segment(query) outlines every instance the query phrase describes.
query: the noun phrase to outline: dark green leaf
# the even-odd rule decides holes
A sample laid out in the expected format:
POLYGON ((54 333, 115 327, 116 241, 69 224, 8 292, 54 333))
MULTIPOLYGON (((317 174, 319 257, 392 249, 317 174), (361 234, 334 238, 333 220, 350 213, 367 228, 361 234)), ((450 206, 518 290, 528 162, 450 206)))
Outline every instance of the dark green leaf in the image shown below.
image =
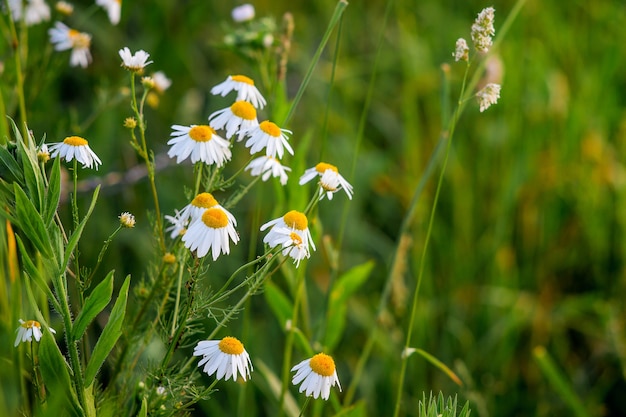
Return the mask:
POLYGON ((47 226, 51 224, 57 209, 60 199, 61 180, 60 175, 60 158, 56 158, 54 161, 50 176, 48 188, 45 198, 44 216, 44 221, 47 226))
POLYGON ((47 231, 44 225, 43 220, 28 197, 16 182, 14 188, 16 203, 16 213, 20 228, 33 244, 45 257, 53 257, 52 249, 47 231))
POLYGON ((130 284, 130 276, 127 276, 120 290, 118 297, 110 315, 109 320, 95 346, 85 372, 85 385, 88 386, 93 383, 95 376, 107 357, 120 336, 122 332, 122 327, 125 315, 129 284, 130 284))
POLYGON ((80 405, 71 380, 69 368, 52 335, 47 329, 44 329, 39 350, 39 358, 40 368, 44 384, 49 392, 50 398, 54 399, 55 404, 59 404, 61 398, 63 398, 66 412, 76 416, 81 416, 84 414, 80 405))
POLYGON ((10 183, 17 182, 23 185, 24 178, 19 165, 16 160, 13 156, 8 150, 5 146, 0 146, 0 176, 6 181, 10 183))
POLYGON ((69 239, 65 249, 65 254, 64 258, 63 269, 67 267, 70 257, 79 240, 85 225, 93 211, 100 190, 100 186, 98 185, 95 190, 93 194, 91 203, 87 213, 83 219, 79 224, 77 228, 72 234, 69 239))
POLYGON ((327 311, 328 322, 325 341, 325 344, 331 351, 339 341, 345 327, 348 299, 368 278, 374 266, 374 261, 369 261, 365 263, 354 267, 339 277, 331 292, 328 313, 327 311))
POLYGON ((284 327, 286 321, 292 318, 293 314, 293 305, 282 291, 272 282, 268 281, 265 285, 264 295, 267 302, 278 321, 281 327, 284 327))
POLYGON ((86 300, 83 308, 75 320, 72 331, 72 340, 77 340, 81 338, 87 327, 91 322, 108 304, 111 299, 113 288, 114 279, 113 278, 113 271, 111 271, 102 282, 98 284, 86 300))
POLYGON ((18 154, 22 164, 22 169, 24 176, 26 188, 33 204, 40 213, 43 209, 44 183, 38 163, 36 146, 30 137, 23 138, 14 122, 12 121, 13 130, 16 137, 16 144, 18 148, 18 154))

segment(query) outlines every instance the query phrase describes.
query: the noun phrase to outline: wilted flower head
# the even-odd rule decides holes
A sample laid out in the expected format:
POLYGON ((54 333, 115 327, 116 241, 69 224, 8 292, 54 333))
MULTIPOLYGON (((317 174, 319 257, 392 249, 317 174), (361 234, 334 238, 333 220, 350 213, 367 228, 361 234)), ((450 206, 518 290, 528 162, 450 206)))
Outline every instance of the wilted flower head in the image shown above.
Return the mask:
POLYGON ((492 44, 492 37, 495 33, 494 25, 494 18, 495 10, 493 7, 489 7, 482 10, 477 17, 471 28, 471 36, 476 50, 483 52, 487 52, 492 44))
POLYGON ((255 11, 254 7, 250 4, 243 4, 243 5, 233 8, 231 13, 232 19, 236 22, 242 22, 252 20, 255 16, 255 11))
POLYGON ((467 43, 465 39, 461 38, 459 38, 456 42, 455 48, 455 52, 453 54, 455 61, 464 60, 464 61, 468 61, 469 56, 469 48, 467 43))
POLYGON ((119 50, 119 54, 122 59, 122 66, 128 70, 132 72, 142 72, 144 68, 148 65, 154 61, 147 61, 150 55, 150 54, 141 49, 134 54, 133 55, 128 47, 124 47, 123 49, 119 50))
POLYGON ((480 108, 480 112, 482 112, 488 108, 493 104, 496 104, 500 96, 501 85, 493 83, 489 83, 481 90, 476 94, 477 100, 478 98, 480 108))
POLYGON ((55 22, 55 26, 49 29, 48 32, 52 44, 53 44, 56 51, 72 50, 70 58, 70 66, 80 66, 84 68, 88 66, 92 59, 90 49, 91 35, 72 29, 60 22, 55 22))

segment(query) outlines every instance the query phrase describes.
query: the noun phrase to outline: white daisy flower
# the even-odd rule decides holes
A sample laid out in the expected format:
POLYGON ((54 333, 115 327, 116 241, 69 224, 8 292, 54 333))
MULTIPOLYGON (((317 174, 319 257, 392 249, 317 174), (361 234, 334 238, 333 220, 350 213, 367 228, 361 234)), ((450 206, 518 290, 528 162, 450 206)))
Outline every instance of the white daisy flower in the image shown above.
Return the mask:
MULTIPOLYGON (((32 320, 24 321, 21 319, 19 319, 20 325, 16 331, 17 335, 14 345, 14 348, 18 346, 20 342, 32 342, 33 336, 38 343, 42 336, 41 325, 38 321, 32 320)), ((49 328, 50 333, 56 334, 56 330, 49 328)))
POLYGON ((239 237, 235 229, 233 224, 229 219, 225 211, 220 208, 213 207, 205 210, 203 214, 191 223, 185 234, 183 235, 182 240, 185 246, 192 251, 197 251, 196 256, 199 258, 203 257, 211 250, 214 262, 218 258, 220 254, 229 254, 230 250, 229 245, 229 237, 235 244, 239 241, 239 237))
POLYGON ((218 208, 224 211, 228 218, 229 222, 236 226, 237 222, 234 216, 227 210, 218 203, 211 193, 204 192, 195 196, 191 203, 186 206, 180 211, 179 218, 184 221, 188 220, 192 222, 203 215, 206 209, 213 208, 218 208))
POLYGON ((324 400, 328 400, 330 393, 330 388, 336 384, 341 392, 341 388, 337 374, 334 361, 330 356, 323 353, 318 353, 312 357, 301 362, 292 368, 291 371, 297 371, 293 377, 292 382, 295 386, 301 383, 299 390, 301 394, 304 390, 307 397, 312 396, 316 399, 321 395, 324 400))
POLYGON ((250 373, 253 368, 249 355, 240 341, 233 337, 226 337, 220 340, 206 340, 200 341, 194 349, 193 356, 203 356, 198 365, 199 367, 204 365, 203 371, 210 376, 216 373, 216 378, 227 380, 232 377, 233 381, 237 380, 239 374, 244 381, 250 378, 250 373))
POLYGON ((25 6, 21 0, 9 0, 8 5, 10 9, 13 20, 18 22, 24 15, 24 21, 27 26, 31 26, 42 22, 50 20, 50 8, 44 0, 27 0, 25 6))
POLYGON ((233 21, 238 22, 243 22, 251 20, 255 17, 255 11, 254 7, 250 4, 243 4, 243 5, 236 7, 232 9, 231 14, 233 21))
POLYGON ((262 175, 262 180, 265 181, 271 177, 280 178, 280 184, 285 185, 288 179, 287 171, 291 171, 291 168, 283 165, 274 157, 270 156, 261 156, 253 160, 246 166, 244 170, 251 170, 250 174, 253 176, 257 176, 262 175))
POLYGON ((352 185, 345 180, 339 173, 337 168, 333 165, 324 162, 320 162, 314 167, 307 169, 301 177, 298 184, 302 185, 319 176, 320 194, 320 200, 326 195, 329 200, 332 200, 333 194, 341 189, 345 191, 349 199, 352 199, 353 189, 352 185))
POLYGON ((479 109, 481 113, 488 108, 493 104, 496 104, 500 97, 500 93, 501 87, 499 84, 489 83, 481 90, 476 94, 479 104, 479 109))
POLYGON ((256 108, 262 109, 266 105, 266 101, 254 84, 254 81, 249 77, 242 75, 233 75, 228 77, 225 81, 215 86, 211 90, 212 95, 218 95, 225 96, 233 90, 237 91, 237 101, 246 101, 251 103, 256 108))
POLYGON ((117 25, 119 23, 121 15, 121 0, 96 0, 96 4, 102 7, 107 11, 108 17, 110 21, 113 25, 117 25))
POLYGON ((53 44, 56 51, 72 50, 70 57, 70 66, 79 66, 86 68, 92 60, 91 54, 89 49, 91 40, 91 34, 83 33, 71 28, 60 22, 55 22, 55 26, 49 29, 48 32, 52 44, 53 44))
POLYGON ((267 120, 245 133, 250 137, 245 144, 246 147, 250 147, 250 153, 253 154, 258 152, 265 148, 267 156, 282 158, 284 154, 285 147, 289 153, 293 155, 294 152, 288 141, 287 133, 291 134, 292 132, 286 129, 282 129, 274 123, 267 120))
POLYGON ((145 67, 154 61, 147 61, 150 55, 150 54, 141 49, 134 54, 133 55, 128 47, 123 47, 125 48, 119 50, 119 56, 122 58, 122 62, 121 66, 130 71, 140 73, 138 72, 142 72, 145 67))
POLYGON ((249 102, 239 100, 229 107, 216 111, 209 116, 210 125, 216 130, 226 129, 226 138, 229 139, 235 134, 239 134, 237 140, 241 141, 247 132, 258 125, 256 110, 249 102))
POLYGON ((166 90, 172 85, 172 80, 167 77, 164 72, 160 71, 156 71, 152 76, 154 83, 154 88, 159 94, 163 94, 165 90, 166 90))
POLYGON ((50 153, 47 144, 44 143, 38 148, 37 153, 37 157, 39 162, 45 163, 49 161, 50 159, 50 153))
POLYGON ((168 152, 170 158, 177 157, 176 162, 180 163, 184 160, 189 157, 192 163, 201 161, 207 164, 215 164, 220 167, 231 158, 230 142, 217 135, 214 129, 207 125, 193 125, 189 126, 173 125, 172 128, 171 139, 166 143, 172 146, 168 152))
MULTIPOLYGON (((299 244, 303 250, 309 251, 309 244, 314 250, 316 249, 310 232, 308 228, 308 220, 304 214, 295 210, 291 210, 282 217, 270 221, 261 226, 260 230, 263 231, 270 227, 272 228, 264 238, 263 242, 268 244, 272 248, 278 245, 284 245, 286 241, 285 238, 285 231, 282 229, 286 229, 299 235, 301 241, 299 244)), ((291 241, 295 240, 293 237, 291 241)))
POLYGON ((183 235, 186 233, 189 222, 189 218, 182 218, 179 211, 175 210, 175 216, 165 215, 164 217, 171 225, 165 229, 166 232, 170 232, 170 238, 174 239, 181 235, 183 235))
POLYGON ((101 160, 98 157, 90 148, 86 139, 76 136, 65 137, 63 142, 49 144, 49 149, 51 157, 59 157, 64 158, 68 162, 72 161, 74 158, 85 167, 98 169, 98 166, 102 164, 101 160))

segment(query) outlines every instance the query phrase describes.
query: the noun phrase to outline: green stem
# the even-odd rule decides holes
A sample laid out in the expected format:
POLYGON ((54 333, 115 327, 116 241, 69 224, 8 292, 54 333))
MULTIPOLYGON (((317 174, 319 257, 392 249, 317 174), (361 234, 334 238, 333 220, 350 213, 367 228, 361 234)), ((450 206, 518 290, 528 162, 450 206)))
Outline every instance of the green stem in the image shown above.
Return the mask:
POLYGON ((145 90, 140 105, 138 107, 135 86, 135 73, 131 71, 131 107, 135 114, 137 120, 137 124, 139 128, 140 137, 141 155, 145 161, 152 195, 155 207, 155 215, 157 224, 159 243, 159 247, 164 254, 166 249, 160 208, 157 190, 155 180, 155 173, 154 162, 148 151, 145 133, 146 127, 143 112, 143 106, 147 93, 145 90))
MULTIPOLYGON (((29 133, 27 127, 27 117, 25 101, 24 84, 24 76, 22 70, 22 63, 20 51, 18 49, 21 45, 18 39, 17 33, 11 12, 11 8, 8 0, 5 0, 5 9, 8 13, 8 17, 11 40, 11 44, 14 49, 17 94, 18 98, 18 104, 20 113, 22 134, 25 144, 29 137, 29 133)), ((25 24, 22 29, 26 30, 25 24)))
POLYGON ((299 417, 305 416, 304 415, 304 413, 311 399, 311 397, 309 396, 307 397, 306 398, 305 402, 303 405, 299 414, 299 417))
POLYGON ((113 239, 122 228, 121 224, 107 239, 104 243, 103 247, 101 249, 97 259, 97 262, 88 278, 85 281, 85 288, 89 288, 91 280, 92 280, 95 274, 102 262, 104 255, 113 239))
POLYGON ((349 3, 345 0, 339 0, 336 6, 327 28, 309 67, 292 103, 287 115, 281 126, 286 126, 293 115, 296 108, 305 91, 312 76, 314 70, 325 47, 334 28, 337 24, 343 12, 349 3))
MULTIPOLYGON (((288 331, 285 343, 285 349, 283 359, 282 379, 281 390, 279 400, 279 417, 284 416, 284 409, 283 409, 286 392, 288 386, 289 374, 290 373, 293 347, 294 334, 294 330, 297 326, 298 313, 301 296, 303 292, 304 274, 299 274, 296 288, 296 292, 292 314, 291 325, 288 331)), ((303 412, 308 402, 308 398, 302 411, 303 412)))

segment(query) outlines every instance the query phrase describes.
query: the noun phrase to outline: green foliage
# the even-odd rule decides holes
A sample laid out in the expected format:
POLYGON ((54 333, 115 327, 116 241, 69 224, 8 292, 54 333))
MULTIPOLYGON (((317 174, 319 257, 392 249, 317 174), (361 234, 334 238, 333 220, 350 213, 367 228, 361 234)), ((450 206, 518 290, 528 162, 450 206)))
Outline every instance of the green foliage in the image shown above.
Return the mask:
POLYGON ((91 322, 108 304, 112 297, 114 281, 114 271, 110 271, 107 275, 93 290, 90 295, 86 298, 84 306, 76 318, 72 328, 72 335, 71 340, 79 340, 83 335, 88 326, 91 322))
POLYGON ((469 402, 466 402, 462 409, 459 410, 456 395, 453 399, 452 397, 445 398, 441 391, 437 396, 433 396, 432 391, 429 395, 428 402, 426 399, 425 393, 423 393, 422 399, 419 403, 419 408, 418 417, 458 417, 469 417, 471 413, 469 406, 469 402))
POLYGON ((110 353, 121 334, 125 316, 129 285, 130 285, 130 276, 127 276, 119 292, 118 297, 112 310, 106 326, 103 330, 93 350, 92 355, 85 371, 85 386, 91 386, 98 371, 110 353))

